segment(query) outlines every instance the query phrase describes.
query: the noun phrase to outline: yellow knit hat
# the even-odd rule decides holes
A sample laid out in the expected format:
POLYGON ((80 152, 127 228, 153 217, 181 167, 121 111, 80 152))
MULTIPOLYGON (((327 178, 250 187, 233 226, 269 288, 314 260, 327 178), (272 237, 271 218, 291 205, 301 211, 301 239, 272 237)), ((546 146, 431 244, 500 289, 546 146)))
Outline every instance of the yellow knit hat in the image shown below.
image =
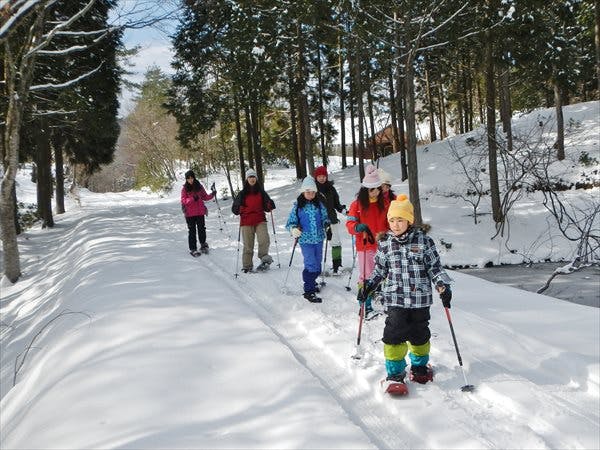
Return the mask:
POLYGON ((392 218, 399 218, 407 220, 410 224, 414 223, 414 209, 412 203, 409 201, 407 196, 403 194, 399 194, 396 199, 391 202, 387 212, 387 217, 389 221, 392 218))

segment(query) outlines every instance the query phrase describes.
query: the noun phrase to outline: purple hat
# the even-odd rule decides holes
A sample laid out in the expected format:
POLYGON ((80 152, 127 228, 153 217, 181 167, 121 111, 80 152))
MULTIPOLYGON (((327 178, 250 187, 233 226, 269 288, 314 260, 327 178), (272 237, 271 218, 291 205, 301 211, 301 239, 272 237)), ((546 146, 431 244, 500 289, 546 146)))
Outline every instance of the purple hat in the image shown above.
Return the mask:
POLYGON ((378 172, 376 167, 370 164, 366 168, 366 174, 362 181, 362 186, 366 188, 375 188, 380 187, 382 183, 378 172))

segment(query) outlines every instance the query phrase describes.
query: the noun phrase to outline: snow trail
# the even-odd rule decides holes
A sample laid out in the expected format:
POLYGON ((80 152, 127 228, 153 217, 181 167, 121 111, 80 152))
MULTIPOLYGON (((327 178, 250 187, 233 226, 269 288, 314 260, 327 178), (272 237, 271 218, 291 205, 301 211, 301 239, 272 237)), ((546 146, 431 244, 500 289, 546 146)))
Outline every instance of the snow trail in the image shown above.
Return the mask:
MULTIPOLYGON (((446 319, 439 304, 432 307, 432 360, 436 369, 435 381, 426 385, 409 384, 409 398, 391 399, 379 392, 378 382, 384 375, 381 336, 385 317, 364 323, 362 343, 364 358, 355 364, 350 358, 355 344, 358 306, 355 300, 355 284, 352 292, 345 292, 345 277, 329 277, 321 295, 325 303, 314 306, 302 299, 298 276, 302 266, 301 255, 296 255, 287 286, 292 295, 282 295, 278 289, 284 278, 287 264, 280 270, 274 268, 263 274, 240 275, 240 295, 255 308, 262 321, 274 331, 295 356, 329 391, 347 413, 380 448, 393 448, 401 443, 403 448, 421 447, 436 448, 544 448, 585 447, 598 426, 598 417, 585 418, 591 405, 588 397, 582 410, 577 403, 586 399, 574 392, 576 400, 568 401, 563 390, 551 386, 561 386, 568 371, 561 368, 545 375, 547 390, 527 378, 528 364, 519 364, 526 353, 547 359, 558 357, 558 350, 548 353, 546 344, 505 323, 492 321, 465 310, 461 303, 455 302, 453 320, 459 319, 459 343, 467 372, 478 389, 475 393, 461 393, 460 388, 464 382, 458 365, 446 319), (498 333, 500 342, 513 342, 519 352, 513 355, 505 349, 486 351, 484 347, 495 340, 486 338, 492 333, 498 333), (575 434, 588 437, 576 441, 562 438, 561 426, 556 425, 557 418, 560 423, 573 421, 577 423, 575 434), (505 366, 489 363, 489 359, 501 354, 505 366), (520 440, 517 444, 510 439, 515 429, 519 430, 520 440), (523 394, 511 398, 502 392, 516 392, 523 394), (551 404, 557 407, 540 409, 538 404, 551 404)), ((225 268, 230 253, 215 251, 210 266, 225 268)), ((539 372, 530 374, 539 379, 539 372)), ((279 249, 283 239, 279 236, 279 249)))

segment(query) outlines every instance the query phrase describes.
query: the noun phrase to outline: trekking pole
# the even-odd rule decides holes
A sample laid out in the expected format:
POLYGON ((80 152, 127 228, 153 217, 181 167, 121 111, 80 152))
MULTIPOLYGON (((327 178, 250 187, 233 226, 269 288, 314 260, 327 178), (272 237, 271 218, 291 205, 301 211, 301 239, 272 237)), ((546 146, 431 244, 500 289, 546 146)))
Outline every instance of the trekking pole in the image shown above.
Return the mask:
POLYGON ((362 357, 360 350, 361 335, 363 322, 365 313, 365 302, 360 302, 359 323, 358 329, 358 333, 356 345, 356 353, 351 357, 354 359, 361 359, 362 357))
MULTIPOLYGON (((359 313, 359 320, 358 333, 356 345, 356 353, 351 357, 354 359, 361 359, 362 355, 361 354, 361 350, 360 346, 362 329, 362 325, 364 320, 365 312, 365 301, 362 301, 362 299, 359 299, 360 308, 359 313)), ((364 279, 366 268, 366 249, 363 260, 363 293, 364 291, 364 279)), ((366 246, 366 237, 363 236, 363 246, 366 246)), ((360 295, 360 289, 359 292, 360 295)))
MULTIPOLYGON (((214 199, 218 208, 218 215, 220 227, 220 232, 223 232, 223 226, 227 224, 222 216, 222 214, 221 209, 217 198, 217 194, 215 193, 214 199)), ((231 236, 229 232, 229 230, 227 230, 227 234, 231 239, 231 236)))
POLYGON ((444 307, 446 315, 448 321, 452 336, 457 356, 458 361, 465 381, 465 385, 461 387, 461 391, 466 392, 474 392, 475 386, 471 384, 468 384, 467 378, 464 370, 461 356, 459 350, 451 318, 449 309, 448 307, 444 307))
POLYGON ((289 274, 290 272, 291 267, 295 251, 298 242, 298 238, 295 238, 289 263, 288 265, 288 269, 286 275, 282 289, 282 291, 285 291, 289 274))
POLYGON ((276 232, 273 215, 272 211, 270 211, 272 225, 274 238, 276 247, 277 260, 277 264, 278 268, 281 268, 280 259, 279 254, 277 237, 276 232))
POLYGON ((324 255, 321 273, 321 282, 319 283, 321 286, 325 286, 326 284, 324 274, 327 257, 328 241, 326 237, 325 242, 325 246, 324 255))
POLYGON ((352 240, 352 247, 353 257, 351 270, 349 275, 348 282, 345 288, 348 292, 351 290, 350 285, 352 276, 355 266, 357 253, 355 247, 355 239, 354 235, 351 236, 352 240))
POLYGON ((235 274, 235 278, 239 277, 238 276, 239 262, 240 246, 241 232, 241 218, 240 220, 240 224, 238 228, 238 232, 237 251, 236 261, 235 274))

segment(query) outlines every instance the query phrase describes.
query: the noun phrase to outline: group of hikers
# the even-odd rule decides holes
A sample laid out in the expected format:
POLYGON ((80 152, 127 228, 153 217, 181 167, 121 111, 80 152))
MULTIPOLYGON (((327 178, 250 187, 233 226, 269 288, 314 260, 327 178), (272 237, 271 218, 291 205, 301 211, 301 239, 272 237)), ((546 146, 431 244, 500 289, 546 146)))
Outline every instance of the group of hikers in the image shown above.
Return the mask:
MULTIPOLYGON (((449 308, 452 296, 450 285, 451 279, 443 268, 434 242, 426 233, 428 227, 414 225, 414 208, 406 195, 393 193, 390 174, 369 164, 355 199, 348 209, 340 201, 339 195, 324 166, 315 168, 314 177, 308 175, 302 182, 298 196, 292 207, 285 226, 294 239, 294 247, 299 244, 303 258, 303 297, 311 303, 321 303, 320 287, 316 280, 322 272, 323 244, 325 240, 331 242, 332 272, 338 274, 342 267, 342 251, 338 213, 346 215, 346 230, 352 237, 355 254, 358 258, 358 297, 361 317, 368 318, 374 314, 373 299, 377 298, 382 304, 387 315, 383 335, 385 363, 387 376, 382 385, 386 393, 405 392, 403 387, 407 369, 406 354, 410 361, 410 379, 423 384, 432 379, 432 372, 428 363, 430 347, 430 307, 433 303, 433 284, 445 308, 449 308)), ((240 235, 243 241, 242 272, 252 272, 255 239, 258 243, 259 271, 268 269, 273 260, 269 253, 270 242, 266 214, 275 210, 275 204, 265 191, 253 169, 248 169, 242 189, 233 201, 232 212, 240 217, 240 235)), ((217 195, 213 184, 210 195, 196 179, 192 170, 186 172, 186 181, 181 192, 181 201, 188 227, 188 242, 191 255, 197 256, 196 233, 200 242, 201 252, 208 251, 204 220, 206 209, 204 203, 217 195)))

